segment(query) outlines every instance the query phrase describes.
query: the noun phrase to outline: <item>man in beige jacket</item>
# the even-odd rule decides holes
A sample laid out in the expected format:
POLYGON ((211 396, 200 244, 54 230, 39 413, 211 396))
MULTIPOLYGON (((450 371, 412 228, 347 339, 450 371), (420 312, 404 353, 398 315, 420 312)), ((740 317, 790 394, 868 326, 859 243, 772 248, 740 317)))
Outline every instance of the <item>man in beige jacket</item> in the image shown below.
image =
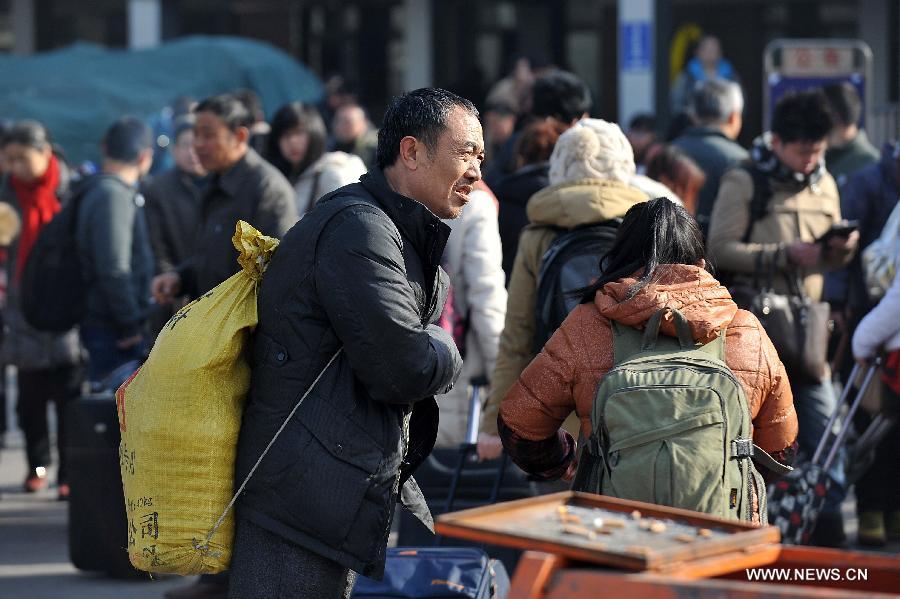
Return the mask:
MULTIPOLYGON (((774 269, 773 288, 778 293, 793 293, 792 281, 798 277, 806 294, 814 301, 822 299, 823 273, 848 263, 856 248, 859 235, 855 232, 846 237, 833 237, 825 244, 816 241, 841 220, 839 196, 834 179, 825 169, 823 158, 832 124, 824 96, 819 92, 805 92, 784 97, 776 106, 771 131, 756 142, 751 152, 751 164, 731 170, 724 176, 712 211, 708 242, 709 255, 715 268, 734 274, 735 281, 757 282, 774 269), (767 186, 768 200, 761 216, 752 221, 751 203, 756 182, 767 186)), ((810 457, 823 433, 836 402, 829 375, 818 381, 804 380, 789 372, 800 426, 799 449, 810 457)), ((838 546, 844 542, 840 505, 845 493, 843 462, 840 458, 829 471, 832 486, 813 538, 815 544, 838 546)))

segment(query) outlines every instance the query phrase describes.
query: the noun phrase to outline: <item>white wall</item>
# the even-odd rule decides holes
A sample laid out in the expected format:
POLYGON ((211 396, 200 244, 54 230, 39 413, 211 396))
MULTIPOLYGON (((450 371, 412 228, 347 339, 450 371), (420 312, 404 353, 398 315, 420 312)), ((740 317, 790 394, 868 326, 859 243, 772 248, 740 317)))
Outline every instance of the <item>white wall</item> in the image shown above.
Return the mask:
POLYGON ((643 112, 656 113, 655 100, 655 0, 618 0, 618 13, 619 81, 618 122, 626 125, 635 114, 643 112), (633 26, 637 24, 649 24, 649 38, 645 52, 650 61, 644 66, 637 67, 624 64, 623 48, 623 26, 633 26))
POLYGON ((433 82, 432 0, 406 0, 404 7, 405 16, 404 39, 404 56, 405 60, 404 83, 405 90, 411 90, 431 86, 433 82))
POLYGON ((161 11, 161 0, 128 0, 128 47, 135 49, 151 47, 159 44, 161 37, 162 16, 161 11))

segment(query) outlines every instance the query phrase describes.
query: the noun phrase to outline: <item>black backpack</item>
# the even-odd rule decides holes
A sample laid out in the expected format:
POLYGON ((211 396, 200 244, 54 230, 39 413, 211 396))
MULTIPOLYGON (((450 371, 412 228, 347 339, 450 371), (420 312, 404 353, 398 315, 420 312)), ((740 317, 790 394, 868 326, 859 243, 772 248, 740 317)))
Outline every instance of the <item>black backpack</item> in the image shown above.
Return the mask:
POLYGON ((20 302, 23 315, 28 324, 40 331, 62 333, 71 329, 81 321, 85 307, 86 285, 82 271, 76 236, 77 217, 81 199, 86 193, 88 185, 82 183, 70 196, 61 209, 40 232, 28 256, 22 274, 20 285, 20 302))
POLYGON ((621 219, 614 219, 580 227, 559 233, 543 256, 539 272, 535 310, 536 329, 533 344, 533 352, 537 354, 562 323, 571 310, 580 302, 580 297, 571 292, 588 286, 601 275, 600 260, 614 244, 621 219))

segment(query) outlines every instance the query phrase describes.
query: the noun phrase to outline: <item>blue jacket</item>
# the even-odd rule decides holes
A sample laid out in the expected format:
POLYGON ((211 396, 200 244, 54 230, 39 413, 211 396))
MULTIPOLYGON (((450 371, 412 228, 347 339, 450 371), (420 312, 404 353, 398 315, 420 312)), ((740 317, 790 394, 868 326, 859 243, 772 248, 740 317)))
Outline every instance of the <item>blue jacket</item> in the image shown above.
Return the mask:
POLYGON ((897 182, 898 177, 896 159, 892 157, 899 142, 884 144, 880 162, 865 168, 854 174, 840 190, 841 200, 841 213, 844 218, 850 220, 858 220, 860 224, 859 250, 851 263, 847 267, 830 273, 826 276, 825 297, 828 301, 838 305, 844 304, 857 309, 866 310, 870 307, 870 301, 866 292, 860 257, 860 252, 877 238, 900 197, 900 189, 897 182))

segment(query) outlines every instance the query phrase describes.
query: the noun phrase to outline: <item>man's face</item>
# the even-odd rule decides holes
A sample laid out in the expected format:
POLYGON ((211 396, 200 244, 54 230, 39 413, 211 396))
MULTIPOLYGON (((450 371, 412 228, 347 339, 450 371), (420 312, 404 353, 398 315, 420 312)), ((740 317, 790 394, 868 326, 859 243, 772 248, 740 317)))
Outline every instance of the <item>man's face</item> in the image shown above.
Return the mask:
POLYGON ((782 142, 778 135, 773 135, 772 146, 774 152, 780 161, 793 171, 805 175, 812 173, 816 166, 822 159, 827 148, 826 138, 816 141, 804 141, 782 142))
POLYGON ((3 151, 5 165, 9 172, 19 180, 26 182, 31 182, 44 175, 48 167, 52 151, 49 146, 41 150, 28 146, 16 143, 11 143, 6 145, 3 151))
POLYGON ((189 129, 182 132, 178 137, 171 150, 174 161, 177 167, 181 170, 192 175, 201 176, 205 175, 206 171, 200 163, 194 148, 194 132, 189 129))
POLYGON ((438 217, 444 219, 452 219, 458 217, 466 203, 475 183, 481 179, 481 164, 484 159, 484 145, 482 128, 478 119, 460 107, 454 107, 449 116, 447 126, 438 139, 434 151, 430 153, 423 149, 422 157, 415 172, 415 194, 413 198, 425 205, 438 217))
POLYGON ((211 112, 206 111, 197 113, 194 129, 194 148, 200 163, 205 170, 220 174, 226 172, 243 157, 247 150, 246 140, 249 134, 244 127, 232 132, 221 118, 211 112))
POLYGON ((346 106, 338 109, 335 115, 333 123, 333 131, 335 139, 342 143, 349 143, 354 141, 364 134, 367 128, 367 124, 365 114, 361 108, 357 106, 346 106))

